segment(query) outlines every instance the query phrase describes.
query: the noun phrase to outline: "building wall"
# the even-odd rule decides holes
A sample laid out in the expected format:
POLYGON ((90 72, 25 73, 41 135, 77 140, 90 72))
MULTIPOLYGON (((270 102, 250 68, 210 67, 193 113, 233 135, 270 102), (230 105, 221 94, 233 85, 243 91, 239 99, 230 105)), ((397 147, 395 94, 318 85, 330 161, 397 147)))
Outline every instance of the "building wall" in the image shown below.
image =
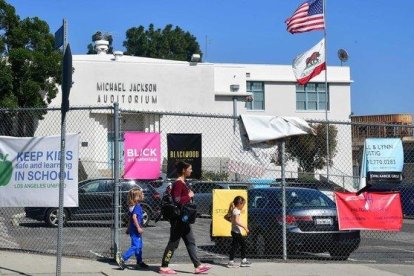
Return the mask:
MULTIPOLYGON (((121 131, 159 131, 163 133, 203 133, 203 148, 209 146, 208 150, 203 150, 203 157, 228 159, 232 150, 231 142, 235 139, 233 120, 219 120, 191 117, 185 122, 177 117, 132 113, 138 111, 146 111, 235 115, 249 113, 277 116, 296 116, 306 119, 325 120, 325 111, 296 111, 296 83, 291 66, 285 65, 222 64, 202 63, 193 63, 126 56, 114 60, 112 55, 81 55, 73 57, 74 74, 73 79, 74 83, 70 95, 70 106, 112 106, 114 101, 118 101, 122 112, 121 131), (260 81, 265 83, 265 110, 247 110, 244 100, 246 95, 246 81, 260 81), (238 91, 231 91, 231 85, 238 85, 238 91), (217 142, 217 137, 226 141, 224 145, 217 142), (234 103, 237 107, 234 113, 234 103)), ((81 127, 81 141, 88 142, 87 148, 81 148, 81 156, 95 160, 98 168, 104 169, 108 161, 108 140, 96 142, 97 135, 85 133, 92 130, 98 134, 112 128, 111 115, 98 111, 88 113, 81 127)), ((351 110, 350 97, 350 67, 328 67, 328 79, 330 90, 330 109, 328 113, 329 120, 348 121, 351 110)), ((333 163, 344 165, 336 170, 342 174, 352 176, 352 152, 350 135, 351 129, 339 128, 338 154, 333 163)), ((61 101, 61 92, 49 106, 59 108, 61 101)), ((324 82, 324 73, 311 80, 315 82, 324 82)), ((166 135, 162 135, 162 150, 166 153, 166 135)), ((44 124, 53 118, 46 117, 44 124)), ((292 164, 293 171, 298 169, 292 164)))
MULTIPOLYGON (((89 177, 96 177, 101 176, 101 172, 106 171, 112 166, 109 160, 108 155, 109 149, 108 136, 112 131, 112 117, 108 114, 109 112, 100 110, 92 112, 89 110, 76 110, 68 113, 66 120, 66 133, 79 133, 80 137, 79 153, 79 157, 82 162, 89 177)), ((35 135, 38 136, 57 135, 61 135, 61 116, 60 111, 49 111, 43 120, 39 122, 35 135)))

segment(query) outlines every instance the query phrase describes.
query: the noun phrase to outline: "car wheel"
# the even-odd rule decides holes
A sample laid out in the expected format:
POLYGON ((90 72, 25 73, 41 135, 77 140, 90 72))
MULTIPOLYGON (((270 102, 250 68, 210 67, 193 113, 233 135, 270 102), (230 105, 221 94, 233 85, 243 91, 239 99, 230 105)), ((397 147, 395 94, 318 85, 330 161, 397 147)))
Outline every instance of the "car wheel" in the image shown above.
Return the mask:
POLYGON ((148 226, 151 216, 151 211, 148 207, 144 205, 145 206, 142 206, 143 223, 143 227, 144 227, 148 226))
MULTIPOLYGON (((45 221, 48 226, 54 227, 58 227, 58 222, 59 212, 58 208, 49 208, 46 214, 45 221)), ((66 209, 64 209, 63 218, 63 224, 65 224, 67 220, 68 213, 66 209)))
POLYGON ((329 253, 332 259, 336 260, 343 261, 347 260, 349 257, 351 252, 338 248, 333 249, 329 250, 329 253))

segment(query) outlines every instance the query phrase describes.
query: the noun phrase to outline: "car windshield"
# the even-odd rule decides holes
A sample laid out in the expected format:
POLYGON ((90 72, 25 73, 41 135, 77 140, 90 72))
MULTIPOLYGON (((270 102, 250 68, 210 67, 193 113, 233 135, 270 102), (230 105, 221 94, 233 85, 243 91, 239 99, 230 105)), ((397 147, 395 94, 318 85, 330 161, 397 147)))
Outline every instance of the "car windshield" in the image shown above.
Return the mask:
MULTIPOLYGON (((304 189, 295 189, 293 190, 287 190, 286 195, 287 207, 291 208, 300 207, 335 207, 335 203, 324 194, 318 190, 304 189)), ((280 194, 280 200, 281 198, 281 192, 280 194)))
POLYGON ((245 190, 249 187, 246 185, 237 185, 237 184, 235 185, 229 184, 229 189, 240 189, 245 190))
POLYGON ((95 181, 90 181, 85 184, 83 184, 80 188, 82 191, 90 193, 107 192, 109 191, 110 187, 107 182, 106 180, 93 180, 95 181))
POLYGON ((150 180, 148 181, 143 180, 139 180, 134 182, 139 186, 140 186, 143 191, 144 192, 155 193, 156 191, 155 187, 151 184, 154 182, 150 180))
POLYGON ((223 189, 223 187, 219 185, 209 182, 194 182, 196 183, 192 183, 188 186, 190 186, 194 193, 211 193, 213 189, 223 189))
POLYGON ((150 181, 149 182, 149 183, 152 187, 157 188, 158 188, 162 187, 165 182, 166 184, 166 181, 160 180, 152 180, 150 181))

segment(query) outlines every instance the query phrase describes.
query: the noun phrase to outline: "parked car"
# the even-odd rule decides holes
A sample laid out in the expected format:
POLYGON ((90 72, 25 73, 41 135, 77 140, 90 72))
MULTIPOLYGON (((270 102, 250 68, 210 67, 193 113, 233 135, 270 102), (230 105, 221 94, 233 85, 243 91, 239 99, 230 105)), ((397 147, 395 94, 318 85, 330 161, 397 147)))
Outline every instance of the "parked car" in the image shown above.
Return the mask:
POLYGON ((151 182, 151 184, 161 196, 164 194, 168 186, 173 185, 171 184, 175 181, 174 180, 170 180, 166 179, 167 180, 156 180, 151 182))
MULTIPOLYGON (((325 180, 320 180, 309 178, 311 179, 291 178, 287 178, 285 179, 286 187, 294 187, 307 188, 316 189, 320 191, 326 195, 332 200, 336 200, 334 198, 334 194, 336 191, 341 192, 346 192, 347 190, 333 182, 329 182, 325 180)), ((275 182, 270 185, 272 187, 281 187, 281 180, 279 177, 275 182)))
POLYGON ((213 189, 248 189, 251 184, 250 183, 230 182, 219 182, 197 181, 195 182, 190 182, 189 186, 193 190, 194 194, 194 202, 197 206, 197 213, 200 215, 212 215, 212 193, 213 189))
MULTIPOLYGON (((80 182, 78 190, 79 202, 79 206, 64 208, 64 222, 80 220, 108 220, 113 219, 114 193, 114 180, 109 178, 102 178, 98 179, 90 179, 80 182)), ((161 205, 161 200, 160 195, 148 181, 138 180, 130 180, 120 179, 121 218, 124 224, 128 218, 127 194, 130 189, 134 188, 138 188, 143 191, 145 199, 141 204, 143 209, 144 225, 146 227, 151 219, 157 221, 160 217, 161 213, 160 209, 161 205)), ((26 217, 46 222, 50 226, 58 226, 58 208, 52 207, 25 207, 26 217)))
MULTIPOLYGON (((286 190, 286 201, 287 205, 286 212, 287 244, 288 253, 299 252, 305 252, 318 253, 329 252, 332 258, 339 260, 346 260, 352 252, 358 248, 360 243, 360 231, 343 231, 339 230, 335 203, 323 193, 315 189, 287 187, 286 190)), ((248 190, 248 223, 250 231, 247 241, 249 251, 262 256, 274 253, 281 254, 282 250, 282 189, 277 187, 269 188, 254 188, 248 190)), ((212 237, 218 248, 227 247, 230 241, 229 238, 212 237)))
POLYGON ((414 184, 405 182, 399 183, 389 183, 385 182, 381 183, 375 184, 370 187, 368 191, 377 192, 388 192, 392 191, 399 192, 401 201, 402 211, 404 216, 409 217, 414 216, 414 184))

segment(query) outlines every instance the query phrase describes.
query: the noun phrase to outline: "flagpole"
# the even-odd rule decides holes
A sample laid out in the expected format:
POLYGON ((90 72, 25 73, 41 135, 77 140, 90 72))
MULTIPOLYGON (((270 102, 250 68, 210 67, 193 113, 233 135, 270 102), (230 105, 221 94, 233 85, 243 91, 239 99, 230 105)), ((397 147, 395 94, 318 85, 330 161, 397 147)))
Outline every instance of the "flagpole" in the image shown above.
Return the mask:
POLYGON ((327 38, 326 40, 327 35, 326 14, 326 0, 323 0, 324 25, 324 46, 325 64, 326 68, 325 69, 325 110, 326 130, 326 141, 327 161, 327 180, 329 184, 330 176, 330 172, 329 168, 330 164, 330 160, 329 141, 329 131, 328 110, 328 102, 329 102, 330 105, 330 101, 328 101, 328 86, 327 75, 328 68, 327 51, 327 38))

